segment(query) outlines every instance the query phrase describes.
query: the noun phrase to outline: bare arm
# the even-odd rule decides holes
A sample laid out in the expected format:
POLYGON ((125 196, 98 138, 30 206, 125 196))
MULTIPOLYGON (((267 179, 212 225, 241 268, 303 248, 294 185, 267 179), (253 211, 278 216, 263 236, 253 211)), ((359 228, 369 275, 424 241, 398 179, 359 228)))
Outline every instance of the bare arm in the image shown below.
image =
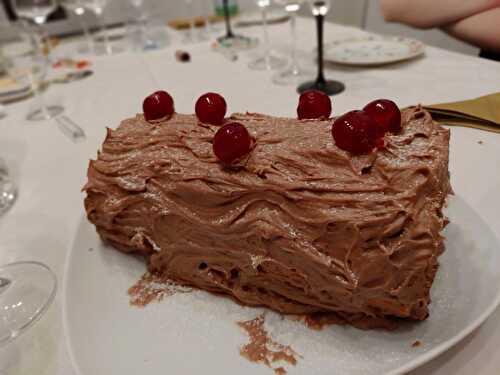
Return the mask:
POLYGON ((440 27, 447 24, 453 23, 496 7, 500 5, 500 0, 380 0, 380 7, 386 21, 403 23, 413 27, 427 29, 427 28, 440 27))
POLYGON ((443 30, 453 36, 484 49, 500 53, 500 8, 496 8, 470 17, 444 27, 443 30))

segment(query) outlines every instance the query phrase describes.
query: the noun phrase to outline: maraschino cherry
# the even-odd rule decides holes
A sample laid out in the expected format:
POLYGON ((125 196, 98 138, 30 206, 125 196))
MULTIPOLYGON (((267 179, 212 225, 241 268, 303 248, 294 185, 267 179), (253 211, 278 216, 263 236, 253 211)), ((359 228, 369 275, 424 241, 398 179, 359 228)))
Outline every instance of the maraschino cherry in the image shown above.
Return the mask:
POLYGON ((307 119, 318 119, 322 118, 326 119, 330 117, 332 110, 332 106, 330 98, 325 94, 319 91, 315 90, 309 90, 301 94, 297 110, 298 117, 300 120, 307 119))
POLYGON ((225 125, 216 132, 213 141, 213 150, 217 158, 221 161, 227 164, 231 164, 249 153, 252 147, 252 139, 248 131, 245 126, 237 122, 233 122, 225 125))
POLYGON ((388 132, 396 134, 401 131, 401 113, 397 105, 393 101, 385 99, 378 99, 366 105, 363 110, 370 117, 376 121, 379 136, 383 137, 388 132))
POLYGON ((381 138, 377 135, 377 123, 363 111, 351 111, 336 119, 332 128, 332 134, 336 144, 340 148, 346 151, 357 154, 362 154, 371 152, 377 145, 377 140, 381 138))
POLYGON ((210 124, 215 125, 222 125, 224 118, 226 114, 227 106, 225 99, 220 95, 216 93, 208 93, 201 96, 197 101, 195 107, 195 111, 198 118, 201 122, 210 124))
POLYGON ((173 99, 170 94, 165 91, 157 91, 144 99, 143 104, 143 108, 144 116, 147 121, 156 120, 171 116, 174 112, 174 103, 173 99))

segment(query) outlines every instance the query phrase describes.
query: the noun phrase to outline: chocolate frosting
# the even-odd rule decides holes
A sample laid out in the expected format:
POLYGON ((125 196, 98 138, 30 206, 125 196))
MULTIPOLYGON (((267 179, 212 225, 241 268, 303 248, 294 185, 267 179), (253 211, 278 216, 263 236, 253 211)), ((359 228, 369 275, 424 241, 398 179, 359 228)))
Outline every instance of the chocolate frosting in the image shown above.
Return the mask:
POLYGON ((122 122, 117 130, 109 130, 97 160, 90 162, 85 204, 88 217, 104 241, 123 251, 145 254, 149 261, 149 268, 178 282, 195 286, 213 292, 227 294, 244 304, 266 306, 283 313, 298 314, 334 312, 349 318, 385 318, 390 316, 422 320, 428 316, 429 293, 438 265, 438 257, 444 249, 441 232, 446 223, 441 210, 450 191, 448 169, 449 131, 434 122, 429 113, 418 107, 403 112, 403 129, 402 134, 385 136, 386 148, 366 155, 353 155, 336 147, 331 134, 332 119, 325 121, 278 118, 257 114, 235 114, 228 120, 243 123, 257 142, 253 151, 234 168, 224 167, 214 156, 211 142, 218 127, 199 123, 195 116, 178 114, 169 119, 150 124, 140 115, 122 122))

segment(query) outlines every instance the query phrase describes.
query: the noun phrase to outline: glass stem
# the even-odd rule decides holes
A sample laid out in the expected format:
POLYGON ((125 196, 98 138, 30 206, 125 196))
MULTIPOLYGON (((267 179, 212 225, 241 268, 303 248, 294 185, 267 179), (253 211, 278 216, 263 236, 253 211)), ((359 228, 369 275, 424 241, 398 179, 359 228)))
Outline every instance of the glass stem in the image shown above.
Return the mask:
MULTIPOLYGON (((50 60, 49 58, 50 54, 50 47, 47 48, 47 56, 48 57, 44 56, 43 45, 43 31, 40 24, 35 24, 36 30, 32 28, 32 38, 34 45, 35 51, 34 59, 41 59, 42 63, 41 69, 43 70, 37 75, 40 77, 45 77, 47 72, 49 68, 50 60)), ((49 118, 49 116, 45 103, 43 96, 42 89, 43 82, 36 82, 35 74, 38 73, 30 70, 29 76, 30 82, 33 92, 34 97, 38 104, 40 110, 45 118, 49 118)), ((50 42, 48 39, 47 43, 49 46, 50 42)), ((35 68, 38 64, 34 63, 35 68)))
POLYGON ((263 30, 264 50, 264 56, 266 60, 267 65, 268 64, 270 59, 270 48, 269 43, 270 45, 269 38, 268 30, 267 13, 267 7, 261 7, 262 18, 263 26, 263 30))
POLYGON ((297 14, 295 11, 290 13, 291 19, 290 17, 291 34, 292 38, 291 45, 291 67, 294 74, 298 74, 299 70, 299 67, 297 59, 297 36, 296 19, 297 14))
POLYGON ((225 20, 226 26, 226 37, 229 38, 233 38, 234 36, 233 32, 232 32, 230 19, 229 0, 223 0, 223 7, 225 20))
POLYGON ((318 50, 318 73, 316 81, 317 84, 324 84, 326 81, 324 76, 323 57, 323 37, 324 15, 317 15, 316 18, 317 28, 318 50))

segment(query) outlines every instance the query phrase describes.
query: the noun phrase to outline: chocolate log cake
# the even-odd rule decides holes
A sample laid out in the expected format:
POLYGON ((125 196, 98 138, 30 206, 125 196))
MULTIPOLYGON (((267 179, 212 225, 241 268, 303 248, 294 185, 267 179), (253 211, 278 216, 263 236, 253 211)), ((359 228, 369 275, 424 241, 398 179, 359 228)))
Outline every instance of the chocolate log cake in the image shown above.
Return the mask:
POLYGON ((85 203, 87 215, 105 242, 126 253, 145 254, 150 271, 158 272, 177 282, 194 286, 212 292, 226 294, 246 305, 267 307, 286 314, 335 313, 349 320, 366 318, 385 319, 393 317, 423 320, 428 316, 429 292, 438 267, 438 257, 444 250, 442 231, 446 223, 442 210, 450 188, 448 168, 449 131, 434 122, 429 113, 418 107, 402 111, 402 132, 385 136, 385 147, 365 154, 354 155, 337 147, 331 135, 332 120, 302 120, 272 117, 259 114, 235 114, 226 120, 243 124, 255 141, 252 151, 235 165, 229 167, 219 162, 211 148, 214 135, 220 127, 200 123, 194 115, 174 114, 171 118, 148 123, 142 115, 123 121, 116 130, 109 130, 96 160, 90 162, 85 203))

